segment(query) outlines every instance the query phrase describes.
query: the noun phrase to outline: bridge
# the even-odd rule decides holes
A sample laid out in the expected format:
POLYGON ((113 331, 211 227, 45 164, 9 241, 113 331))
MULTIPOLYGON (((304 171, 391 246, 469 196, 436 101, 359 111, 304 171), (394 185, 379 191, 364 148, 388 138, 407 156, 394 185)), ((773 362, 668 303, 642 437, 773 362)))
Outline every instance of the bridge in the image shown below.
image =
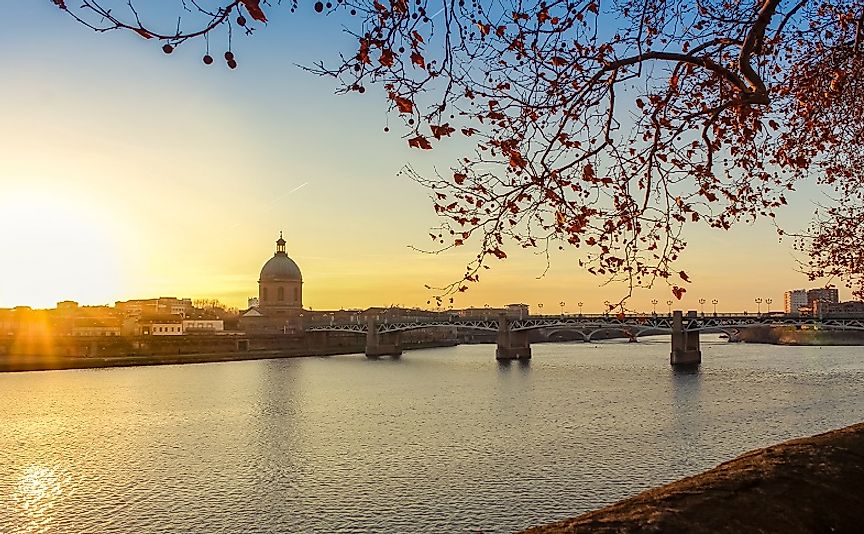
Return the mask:
POLYGON ((378 322, 375 317, 368 317, 366 323, 345 323, 315 324, 306 327, 306 332, 347 332, 366 336, 366 357, 397 356, 402 353, 399 334, 406 331, 430 328, 450 328, 497 333, 496 360, 522 360, 531 358, 531 348, 528 339, 528 332, 544 329, 576 331, 589 343, 593 336, 602 331, 619 331, 634 341, 640 336, 672 334, 670 362, 673 366, 701 364, 700 333, 724 333, 733 335, 744 328, 759 326, 808 326, 834 330, 864 330, 864 316, 817 317, 769 314, 761 315, 727 314, 700 314, 695 311, 684 312, 677 310, 670 315, 576 315, 512 317, 501 315, 496 318, 459 318, 454 316, 438 319, 428 319, 399 322, 378 322))

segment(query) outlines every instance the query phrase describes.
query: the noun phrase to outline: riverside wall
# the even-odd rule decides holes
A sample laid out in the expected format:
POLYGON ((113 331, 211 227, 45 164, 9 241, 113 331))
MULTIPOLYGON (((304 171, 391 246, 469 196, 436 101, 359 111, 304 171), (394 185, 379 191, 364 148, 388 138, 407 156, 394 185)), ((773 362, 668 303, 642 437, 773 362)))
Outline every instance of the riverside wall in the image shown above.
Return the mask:
MULTIPOLYGON (((159 365, 316 356, 363 353, 365 349, 365 338, 357 335, 326 333, 314 333, 307 335, 277 335, 257 336, 217 335, 119 337, 63 337, 30 339, 24 338, 0 338, 0 372, 94 368, 145 365, 159 365)), ((456 345, 455 339, 407 339, 401 346, 406 350, 456 345)))
POLYGON ((852 426, 811 437, 789 441, 749 452, 706 472, 646 491, 616 504, 557 523, 529 528, 524 534, 627 533, 736 533, 749 532, 795 534, 830 532, 839 533, 861 533, 864 522, 864 422, 852 426))
POLYGON ((773 327, 752 327, 741 330, 735 340, 751 343, 760 343, 781 345, 802 346, 851 346, 864 345, 864 332, 858 331, 827 330, 813 329, 800 329, 793 326, 773 327))

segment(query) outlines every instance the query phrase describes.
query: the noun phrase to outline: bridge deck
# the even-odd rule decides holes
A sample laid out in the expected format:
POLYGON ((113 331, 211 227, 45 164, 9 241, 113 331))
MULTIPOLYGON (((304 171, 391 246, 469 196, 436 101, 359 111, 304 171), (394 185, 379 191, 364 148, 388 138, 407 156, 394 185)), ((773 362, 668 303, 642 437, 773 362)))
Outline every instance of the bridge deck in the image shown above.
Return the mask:
MULTIPOLYGON (((631 316, 601 315, 566 315, 562 316, 531 316, 524 318, 507 318, 510 331, 526 331, 547 328, 565 328, 585 330, 610 329, 633 332, 636 336, 649 331, 672 332, 672 317, 667 315, 635 315, 631 316)), ((688 331, 715 332, 758 326, 808 326, 836 330, 864 330, 864 316, 809 317, 778 315, 722 315, 706 314, 694 316, 684 316, 684 329, 688 331)), ((454 318, 447 320, 425 320, 379 323, 375 325, 378 334, 392 333, 427 328, 453 328, 492 332, 499 331, 499 318, 484 318, 480 319, 454 318)), ((310 325, 305 330, 309 332, 352 332, 358 334, 367 334, 367 323, 331 323, 310 325)))

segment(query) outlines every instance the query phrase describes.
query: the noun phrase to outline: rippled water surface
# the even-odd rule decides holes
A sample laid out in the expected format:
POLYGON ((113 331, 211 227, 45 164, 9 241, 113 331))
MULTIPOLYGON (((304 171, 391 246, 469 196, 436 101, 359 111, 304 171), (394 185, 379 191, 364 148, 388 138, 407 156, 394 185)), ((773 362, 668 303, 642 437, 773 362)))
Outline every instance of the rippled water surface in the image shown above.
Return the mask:
POLYGON ((780 347, 722 343, 714 337, 703 343, 703 365, 697 373, 676 373, 668 367, 669 338, 654 338, 637 343, 536 344, 531 365, 497 365, 493 346, 481 345, 408 352, 399 360, 369 361, 359 355, 190 365, 6 374, 0 375, 0 533, 71 532, 227 532, 506 532, 578 514, 665 482, 704 470, 750 449, 789 438, 812 434, 864 420, 864 347, 780 347))

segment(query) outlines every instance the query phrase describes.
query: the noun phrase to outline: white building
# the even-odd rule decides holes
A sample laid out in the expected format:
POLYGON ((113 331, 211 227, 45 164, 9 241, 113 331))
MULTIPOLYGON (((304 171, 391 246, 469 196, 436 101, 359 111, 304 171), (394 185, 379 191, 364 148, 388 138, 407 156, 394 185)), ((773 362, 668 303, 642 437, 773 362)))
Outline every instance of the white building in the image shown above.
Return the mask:
POLYGON ((799 314, 799 308, 808 306, 808 300, 807 291, 803 289, 793 290, 785 292, 784 297, 784 310, 786 314, 799 314))
POLYGON ((223 320, 205 319, 184 319, 182 322, 183 333, 187 334, 206 333, 214 333, 224 331, 224 325, 223 320))
POLYGON ((135 335, 144 336, 179 336, 183 335, 183 330, 182 317, 175 315, 167 315, 165 316, 156 316, 138 319, 135 323, 135 335))

